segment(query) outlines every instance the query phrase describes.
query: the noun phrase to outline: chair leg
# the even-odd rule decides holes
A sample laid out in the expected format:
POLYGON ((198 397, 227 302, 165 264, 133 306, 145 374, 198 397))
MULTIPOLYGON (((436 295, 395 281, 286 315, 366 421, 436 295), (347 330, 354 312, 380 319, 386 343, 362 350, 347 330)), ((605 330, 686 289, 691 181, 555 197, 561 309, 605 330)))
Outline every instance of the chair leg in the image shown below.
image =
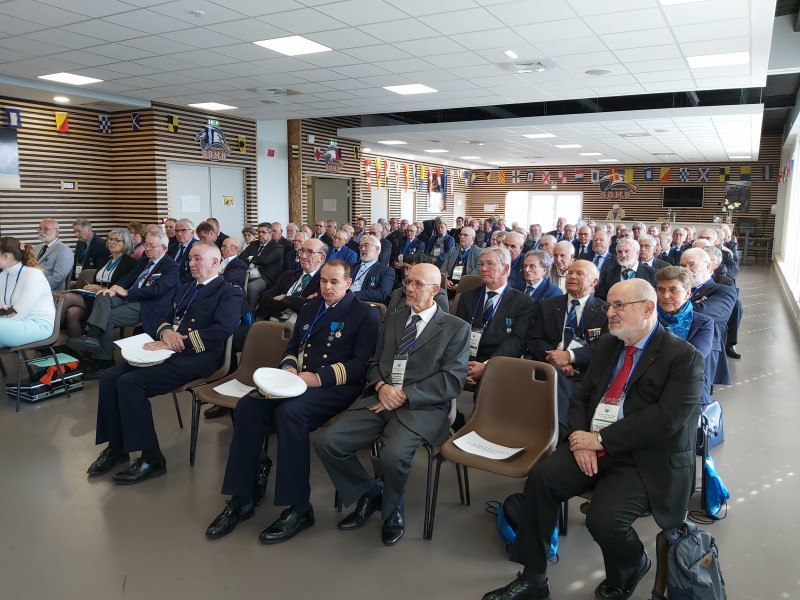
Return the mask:
POLYGON ((61 382, 65 392, 68 398, 71 397, 69 386, 66 380, 66 367, 64 367, 63 371, 58 359, 57 354, 54 350, 52 346, 47 348, 51 354, 55 362, 57 373, 61 378, 61 382))
POLYGON ((559 535, 567 536, 568 530, 568 505, 569 500, 562 503, 562 508, 561 513, 559 517, 559 535))
POLYGON ((0 359, 0 374, 2 374, 3 379, 7 381, 7 372, 5 368, 1 358, 0 359))
POLYGON ((340 495, 337 489, 336 491, 335 489, 334 506, 337 510, 337 512, 341 513, 343 509, 343 503, 340 495))
POLYGON ((465 490, 466 506, 470 506, 471 502, 470 495, 468 473, 467 467, 464 465, 462 465, 463 469, 464 482, 465 490))
POLYGON ((183 428, 183 423, 180 408, 178 402, 177 395, 173 392, 172 394, 179 424, 180 428, 183 428))
POLYGON ((441 466, 443 459, 440 454, 437 458, 437 462, 435 474, 433 482, 433 489, 431 497, 431 503, 428 518, 427 529, 425 539, 431 540, 433 531, 436 506, 437 502, 439 481, 441 466))
POLYGON ((189 389, 192 396, 192 417, 190 439, 190 465, 193 466, 195 465, 196 450, 198 438, 199 430, 200 414, 201 408, 204 403, 198 399, 193 389, 189 389))
POLYGON ((19 412, 21 399, 20 395, 21 385, 21 372, 22 368, 24 351, 17 352, 18 362, 17 378, 16 401, 16 407, 15 412, 19 412))
POLYGON ((433 447, 427 442, 422 445, 426 450, 428 454, 425 505, 423 535, 423 539, 429 539, 429 519, 431 506, 432 482, 432 472, 433 454, 433 447))
POLYGON ((458 464, 455 464, 457 480, 459 489, 459 494, 460 502, 463 506, 465 503, 465 498, 463 482, 462 475, 462 465, 458 464))

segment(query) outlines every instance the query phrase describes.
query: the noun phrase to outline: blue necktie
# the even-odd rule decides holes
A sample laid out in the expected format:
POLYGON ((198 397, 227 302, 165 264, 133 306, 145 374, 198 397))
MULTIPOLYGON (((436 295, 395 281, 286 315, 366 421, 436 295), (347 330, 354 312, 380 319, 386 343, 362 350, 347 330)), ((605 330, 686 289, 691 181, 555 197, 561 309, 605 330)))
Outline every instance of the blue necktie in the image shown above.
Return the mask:
POLYGON ((149 261, 146 267, 137 279, 137 287, 140 289, 148 277, 154 265, 154 261, 149 261))
POLYGON ((409 350, 414 343, 417 335, 416 323, 422 318, 416 314, 411 317, 411 321, 408 326, 404 329, 397 352, 397 356, 402 356, 408 353, 409 350))
POLYGON ((535 293, 535 289, 533 286, 529 285, 527 285, 525 289, 525 293, 531 297, 533 297, 534 293, 535 293))
POLYGON ((498 293, 494 291, 489 291, 485 303, 482 315, 483 319, 484 326, 488 326, 492 318, 493 314, 493 299, 498 293))
POLYGON ((577 312, 576 310, 580 303, 576 298, 571 301, 571 307, 568 314, 567 323, 564 332, 564 343, 563 348, 565 351, 573 339, 578 328, 577 317, 577 312))
POLYGON ((626 281, 630 279, 634 276, 635 272, 631 269, 627 268, 623 270, 623 277, 626 281))

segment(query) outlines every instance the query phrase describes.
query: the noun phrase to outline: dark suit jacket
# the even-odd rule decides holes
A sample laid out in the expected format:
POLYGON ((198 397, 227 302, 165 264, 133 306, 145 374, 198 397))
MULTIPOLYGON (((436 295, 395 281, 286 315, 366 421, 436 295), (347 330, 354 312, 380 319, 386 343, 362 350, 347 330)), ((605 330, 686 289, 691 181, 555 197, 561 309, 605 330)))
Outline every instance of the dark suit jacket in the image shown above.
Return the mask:
POLYGON ((118 283, 119 280, 125 275, 137 267, 138 261, 129 255, 124 254, 120 257, 120 261, 112 272, 110 280, 108 284, 102 284, 97 281, 97 274, 99 273, 99 269, 103 268, 108 262, 101 264, 98 270, 94 277, 94 283, 106 287, 110 287, 118 283))
POLYGON ((654 271, 658 271, 660 269, 671 265, 669 262, 662 260, 658 258, 654 258, 652 267, 654 271))
POLYGON ((391 262, 395 262, 398 254, 409 255, 407 254, 421 253, 425 253, 425 242, 417 236, 409 243, 407 238, 400 241, 395 250, 394 254, 391 258, 391 262), (408 248, 406 248, 406 244, 408 244, 408 248))
POLYGON ((180 282, 177 263, 168 256, 164 255, 155 266, 141 287, 136 286, 136 281, 149 262, 148 256, 142 256, 138 261, 135 268, 120 278, 116 285, 128 290, 127 301, 140 303, 140 318, 144 332, 153 336, 164 314, 168 313, 175 290, 179 286, 180 282))
MULTIPOLYGON (((489 325, 484 328, 478 350, 477 361, 484 361, 494 356, 521 357, 524 351, 525 343, 534 314, 534 302, 530 297, 519 291, 508 286, 495 311, 489 325), (511 332, 506 332, 510 326, 511 332), (506 322, 510 319, 510 325, 506 322)), ((473 327, 480 328, 482 323, 481 312, 485 288, 481 286, 462 293, 455 314, 473 327)))
POLYGON ((426 253, 432 257, 436 266, 440 268, 456 244, 454 239, 451 235, 447 234, 443 237, 441 247, 441 253, 436 257, 433 256, 433 250, 437 242, 442 237, 435 233, 426 244, 426 253))
MULTIPOLYGON (((668 529, 677 526, 684 519, 690 494, 694 486, 694 472, 696 435, 703 382, 703 358, 688 342, 675 337, 659 325, 631 375, 623 408, 625 417, 602 430, 603 443, 609 455, 630 455, 646 490, 654 519, 661 528, 668 529)), ((575 394, 569 400, 569 431, 590 431, 593 414, 605 391, 624 345, 622 341, 610 335, 605 335, 598 341, 596 355, 575 394)))
MULTIPOLYGON (((417 339, 409 355, 402 388, 408 397, 407 401, 395 411, 398 421, 436 446, 446 439, 448 432, 447 416, 451 399, 459 395, 465 383, 468 365, 469 327, 465 322, 438 309, 417 339)), ((393 361, 412 308, 407 308, 389 314, 380 330, 375 353, 368 363, 365 394, 351 406, 350 410, 366 408, 378 401, 374 388, 381 381, 391 382, 393 361)))
MULTIPOLYGON (((380 262, 376 262, 359 281, 363 282, 360 290, 354 293, 355 297, 364 302, 372 302, 385 303, 392 291, 395 280, 395 273, 394 269, 380 262)), ((351 276, 354 280, 357 273, 360 268, 362 263, 359 262, 352 266, 351 272, 351 276)))
POLYGON ((682 254, 684 250, 691 247, 685 244, 679 247, 671 247, 668 253, 668 257, 673 260, 675 265, 679 265, 682 254))
POLYGON ((257 316, 267 317, 277 317, 287 309, 297 312, 309 301, 307 297, 319 292, 319 269, 298 296, 289 296, 288 292, 304 272, 300 269, 281 274, 276 283, 262 294, 255 312, 257 316), (274 296, 287 295, 280 300, 274 300, 274 296))
MULTIPOLYGON (((385 238, 381 238, 380 241, 381 248, 378 259, 379 262, 385 265, 389 265, 393 251, 393 247, 392 242, 385 238)), ((357 256, 359 255, 359 252, 356 252, 357 256)))
POLYGON ((669 254, 665 252, 661 252, 658 258, 663 261, 670 265, 674 265, 678 263, 676 263, 674 258, 669 256, 669 254))
POLYGON ((283 254, 284 255, 282 272, 290 271, 300 269, 301 267, 299 262, 300 258, 293 249, 283 254))
POLYGON ((725 349, 727 338, 728 321, 737 299, 736 288, 716 283, 712 279, 695 289, 690 299, 693 304, 694 311, 704 314, 714 319, 714 344, 711 358, 707 362, 708 373, 711 384, 730 385, 731 381, 725 349))
MULTIPOLYGON (((191 239, 185 249, 179 265, 178 263, 180 283, 183 284, 190 283, 194 280, 191 274, 189 266, 189 255, 192 245, 195 241, 195 239, 191 239)), ((180 250, 179 245, 175 249, 175 254, 177 254, 180 250)))
POLYGON ((260 242, 256 239, 240 254, 240 258, 249 263, 256 265, 268 288, 275 284, 283 264, 283 246, 272 240, 268 243, 259 255, 260 242))
POLYGON ((248 269, 247 263, 237 256, 234 256, 227 264, 222 274, 224 279, 231 284, 233 284, 243 288, 248 269))
MULTIPOLYGON (((541 300, 552 297, 562 295, 564 292, 556 285, 547 279, 545 277, 530 297, 534 300, 534 316, 536 313, 536 308, 541 300)), ((521 284, 517 284, 512 287, 524 293, 527 286, 526 282, 523 280, 521 284)))
MULTIPOLYGON (((341 260, 349 264, 354 263, 358 260, 358 253, 349 248, 345 245, 337 251, 336 249, 331 246, 326 257, 326 261, 336 259, 341 260)), ((291 254, 293 258, 297 254, 292 250, 291 254)))
MULTIPOLYGON (((622 268, 618 263, 610 269, 602 269, 600 280, 595 289, 595 296, 605 301, 609 290, 613 285, 621 281, 621 276, 622 268)), ((634 278, 646 280, 655 287, 655 270, 639 261, 634 278)))
POLYGON ((104 265, 109 260, 110 254, 104 239, 96 234, 87 243, 80 241, 77 242, 75 252, 75 267, 79 264, 84 268, 89 269, 98 269, 104 265), (78 261, 87 245, 88 248, 80 264, 78 261))
POLYGON ((293 243, 285 238, 286 237, 281 237, 278 241, 279 244, 283 247, 284 253, 284 254, 292 250, 293 250, 293 243))

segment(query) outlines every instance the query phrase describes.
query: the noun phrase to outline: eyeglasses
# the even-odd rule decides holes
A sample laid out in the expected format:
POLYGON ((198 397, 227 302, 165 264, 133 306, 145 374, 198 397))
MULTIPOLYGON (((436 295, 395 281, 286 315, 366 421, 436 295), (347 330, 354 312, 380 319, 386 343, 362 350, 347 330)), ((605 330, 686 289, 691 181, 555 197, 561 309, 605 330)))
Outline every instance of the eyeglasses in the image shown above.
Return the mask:
POLYGON ((636 300, 638 301, 622 302, 617 302, 609 303, 608 306, 609 308, 613 308, 615 312, 619 313, 624 312, 629 305, 646 302, 648 300, 636 300))
POLYGON ((108 238, 107 241, 107 243, 123 243, 123 240, 122 240, 118 238, 108 238))
POLYGON ((301 248, 298 252, 299 255, 304 256, 310 256, 314 254, 324 254, 324 253, 307 249, 301 248))
POLYGON ((427 283, 415 280, 411 280, 405 279, 402 284, 406 287, 411 287, 418 288, 423 287, 427 285, 440 285, 437 283, 427 283))
POLYGON ((498 262, 481 262, 478 264, 479 268, 491 268, 498 265, 502 265, 502 263, 498 262))
POLYGON ((151 250, 160 248, 165 247, 161 244, 157 244, 145 243, 144 246, 145 250, 149 249, 151 250))
POLYGON ((238 248, 238 245, 232 244, 222 244, 222 248, 238 248))
POLYGON ((52 227, 39 227, 38 226, 37 231, 49 231, 56 230, 56 228, 52 227))
POLYGON ((175 229, 176 233, 179 232, 183 233, 186 232, 192 231, 191 229, 185 228, 181 228, 179 229, 175 229))
POLYGON ((681 287, 662 287, 660 286, 656 288, 657 293, 666 293, 670 295, 675 295, 680 293, 684 293, 687 291, 681 287))

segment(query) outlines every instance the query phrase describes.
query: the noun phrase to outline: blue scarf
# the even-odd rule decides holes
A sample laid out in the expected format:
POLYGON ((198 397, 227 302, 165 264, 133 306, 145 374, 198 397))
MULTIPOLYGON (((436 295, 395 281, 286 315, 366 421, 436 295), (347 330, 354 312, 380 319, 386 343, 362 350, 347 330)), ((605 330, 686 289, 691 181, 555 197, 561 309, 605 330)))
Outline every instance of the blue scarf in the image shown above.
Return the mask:
POLYGON ((686 340, 693 320, 693 307, 691 301, 687 301, 675 315, 671 315, 665 312, 659 305, 657 309, 659 322, 669 331, 682 339, 686 340))

